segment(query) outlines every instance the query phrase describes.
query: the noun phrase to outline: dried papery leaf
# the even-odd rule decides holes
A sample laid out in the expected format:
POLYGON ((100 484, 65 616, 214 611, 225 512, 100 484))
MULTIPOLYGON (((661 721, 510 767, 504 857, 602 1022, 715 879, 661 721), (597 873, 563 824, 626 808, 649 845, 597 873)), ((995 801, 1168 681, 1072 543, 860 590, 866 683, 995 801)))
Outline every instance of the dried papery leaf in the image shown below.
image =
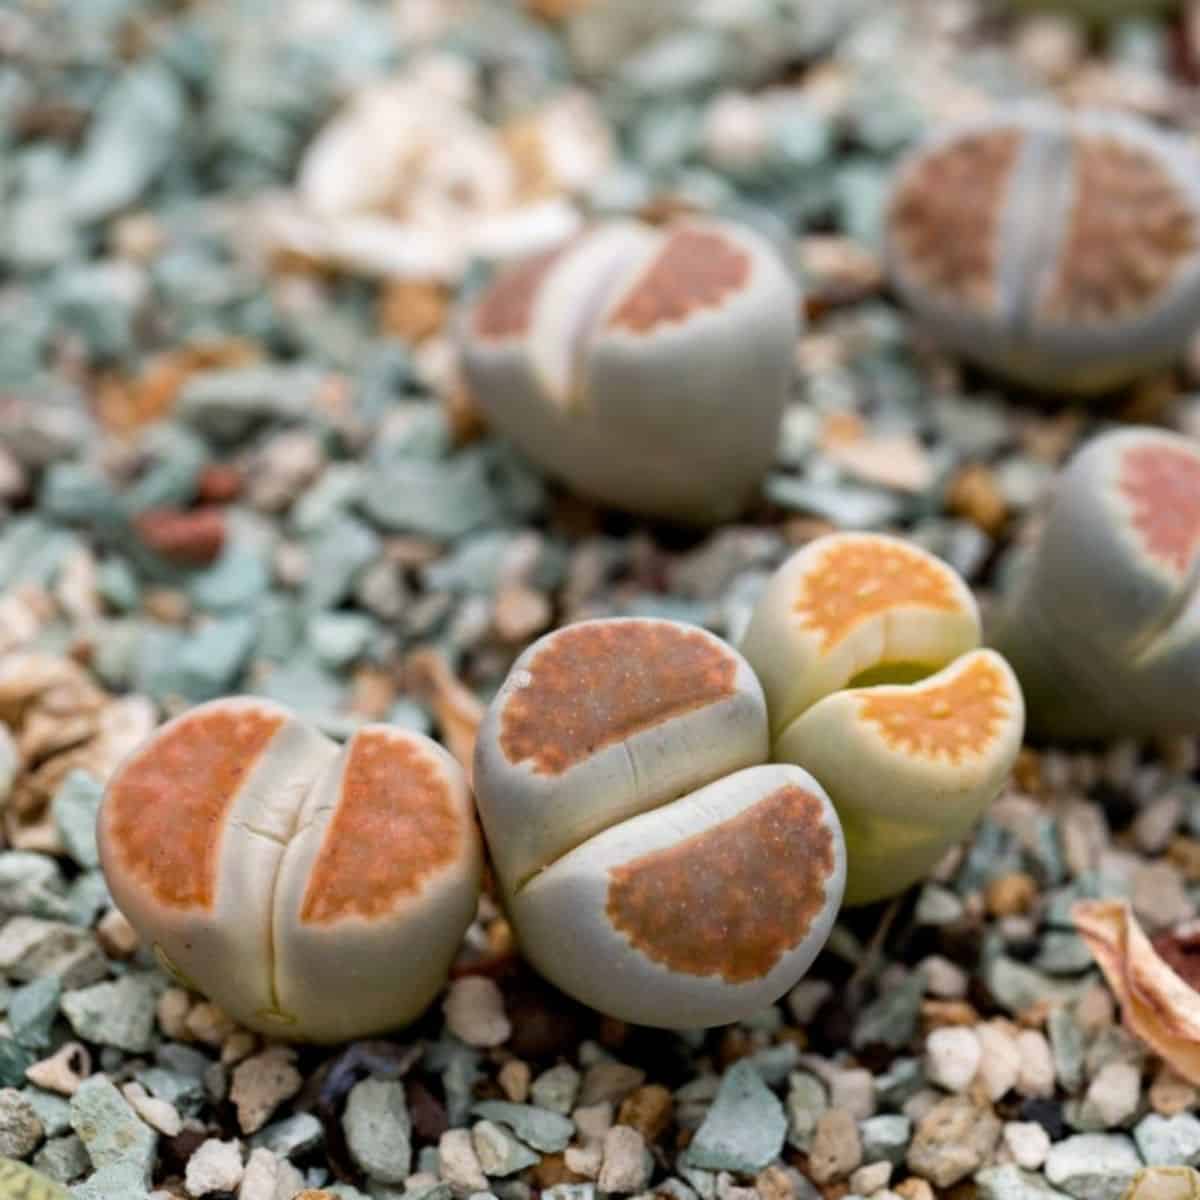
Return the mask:
POLYGON ((470 779, 472 774, 475 739, 485 709, 472 691, 456 678, 444 655, 436 650, 424 649, 409 656, 406 673, 410 686, 422 696, 432 709, 444 744, 460 763, 470 779))
POLYGON ((1072 919, 1120 1002, 1126 1025, 1189 1082, 1200 1085, 1200 995, 1156 951, 1125 901, 1096 901, 1081 901, 1072 906, 1072 919))

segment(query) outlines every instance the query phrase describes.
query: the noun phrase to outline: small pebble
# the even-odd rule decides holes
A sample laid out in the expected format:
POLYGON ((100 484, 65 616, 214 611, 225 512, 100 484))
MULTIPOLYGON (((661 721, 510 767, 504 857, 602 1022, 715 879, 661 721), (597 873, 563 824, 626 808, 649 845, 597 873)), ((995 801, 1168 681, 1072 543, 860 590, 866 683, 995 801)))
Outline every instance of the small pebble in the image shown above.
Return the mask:
POLYGON ((927 1079, 951 1092, 964 1092, 973 1080, 980 1066, 982 1055, 980 1041, 974 1029, 962 1027, 947 1027, 934 1030, 927 1039, 924 1064, 927 1079))
POLYGON ((185 1177, 185 1185, 189 1196, 200 1197, 219 1192, 231 1192, 237 1189, 243 1177, 244 1169, 241 1145, 236 1141, 221 1141, 212 1137, 202 1143, 188 1160, 185 1177))
POLYGON ((467 976, 452 983, 444 1005, 447 1027, 468 1046, 491 1047, 502 1045, 511 1036, 511 1025, 505 1014, 503 996, 495 982, 482 976, 467 976))

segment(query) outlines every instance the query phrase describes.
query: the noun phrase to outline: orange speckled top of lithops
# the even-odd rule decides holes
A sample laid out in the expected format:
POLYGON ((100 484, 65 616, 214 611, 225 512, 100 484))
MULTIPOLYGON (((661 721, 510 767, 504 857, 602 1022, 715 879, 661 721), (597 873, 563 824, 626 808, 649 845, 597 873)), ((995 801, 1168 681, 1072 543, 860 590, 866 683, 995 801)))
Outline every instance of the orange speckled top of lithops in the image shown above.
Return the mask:
POLYGON ((685 228, 671 234, 636 286, 615 309, 607 324, 641 334, 663 323, 682 321, 696 311, 719 307, 727 296, 743 288, 749 279, 750 259, 746 253, 715 231, 685 228))
POLYGON ((1149 556, 1181 576, 1188 572, 1200 547, 1200 455, 1179 446, 1151 442, 1126 449, 1122 457, 1117 487, 1130 510, 1130 523, 1149 556))
POLYGON ((149 890, 161 904, 174 909, 212 909, 221 841, 228 813, 237 793, 286 719, 282 713, 250 706, 207 708, 193 716, 181 717, 118 774, 111 784, 104 811, 110 845, 131 877, 149 890))
POLYGON ((474 331, 480 338, 496 340, 522 336, 528 331, 535 299, 541 283, 565 248, 560 247, 534 256, 503 271, 485 291, 474 313, 474 331))
POLYGON ((824 650, 836 645, 861 623, 897 607, 912 606, 947 612, 959 611, 963 605, 949 571, 905 545, 887 539, 866 537, 840 541, 826 550, 819 562, 805 573, 793 606, 805 629, 820 635, 824 650))
POLYGON ((801 942, 826 903, 826 883, 836 866, 834 840, 820 798, 795 786, 786 786, 730 819, 675 844, 639 857, 611 869, 606 911, 611 924, 646 956, 672 971, 699 976, 717 976, 729 983, 743 983, 764 977, 787 951, 801 942))
POLYGON ((528 665, 526 682, 512 691, 501 712, 500 747, 511 763, 529 762, 537 773, 558 775, 598 751, 666 721, 724 699, 735 692, 736 659, 710 637, 657 622, 632 620, 570 627, 555 635, 528 665))
POLYGON ((454 803, 446 781, 436 762, 418 747, 383 730, 367 730, 354 737, 341 781, 339 802, 310 875, 301 910, 301 921, 310 924, 328 924, 354 916, 369 920, 391 911, 398 899, 417 893, 429 878, 456 860, 462 847, 465 819, 454 803))
POLYGON ((1103 321, 1121 318, 1150 305, 1170 284, 1183 262, 1197 250, 1196 220, 1189 201, 1155 156, 1123 139, 1108 135, 1090 134, 1073 137, 1074 197, 1064 241, 1053 273, 1037 306, 1041 316, 1069 322, 1103 321))
POLYGON ((868 689, 857 697, 861 717, 875 725, 888 745, 912 756, 956 763, 984 752, 1006 723, 1012 707, 1009 680, 989 657, 972 657, 965 668, 955 670, 944 682, 901 689, 868 689))
POLYGON ((889 226, 906 268, 919 283, 950 300, 958 300, 981 312, 995 311, 999 298, 997 287, 1000 228, 1009 192, 1009 183, 1025 135, 1018 129, 998 128, 963 137, 916 160, 897 191, 889 213, 889 226))

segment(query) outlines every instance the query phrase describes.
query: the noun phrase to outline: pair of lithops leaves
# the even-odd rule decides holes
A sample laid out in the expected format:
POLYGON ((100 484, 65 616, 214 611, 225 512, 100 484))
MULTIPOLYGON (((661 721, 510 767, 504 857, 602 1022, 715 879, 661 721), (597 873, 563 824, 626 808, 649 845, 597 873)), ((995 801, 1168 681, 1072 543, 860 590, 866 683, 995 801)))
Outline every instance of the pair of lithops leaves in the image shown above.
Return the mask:
POLYGON ((563 246, 501 272, 462 317, 459 336, 466 383, 490 423, 543 470, 587 496, 619 508, 685 522, 704 523, 729 518, 745 507, 773 461, 782 413, 792 379, 799 318, 797 288, 772 248, 752 231, 723 221, 681 220, 662 228, 626 220, 597 224, 563 246))
POLYGON ((1032 730, 1049 737, 1082 739, 1197 732, 1200 727, 1200 448, 1194 440, 1157 429, 1133 427, 1096 436, 1075 455, 1059 479, 1039 537, 1017 564, 991 640, 1013 663, 1026 694, 1032 730))
POLYGON ((936 130, 899 165, 886 209, 886 257, 893 286, 932 334, 964 357, 1037 387, 1085 393, 1114 387, 1175 358, 1200 323, 1200 158, 1183 139, 1130 115, 1024 103, 1004 106, 985 118, 936 130))
POLYGON ((999 654, 979 649, 980 623, 970 591, 948 566, 895 538, 837 534, 815 542, 785 563, 765 589, 739 652, 704 630, 664 620, 622 619, 583 622, 549 634, 522 654, 486 713, 477 741, 475 779, 478 807, 508 913, 527 958, 563 990, 607 1013, 644 1024, 680 1027, 710 1025, 747 1017, 794 984, 824 944, 842 901, 861 903, 898 893, 916 880, 969 828, 1006 780, 1023 735, 1023 703, 1015 677, 999 654))
POLYGON ((443 984, 462 936, 476 912, 483 859, 469 785, 458 762, 427 737, 385 726, 366 726, 341 746, 273 702, 240 696, 204 704, 168 722, 112 776, 96 824, 102 865, 114 901, 150 945, 161 966, 178 981, 211 997, 242 1025, 278 1038, 335 1042, 403 1024, 420 1014, 443 984))

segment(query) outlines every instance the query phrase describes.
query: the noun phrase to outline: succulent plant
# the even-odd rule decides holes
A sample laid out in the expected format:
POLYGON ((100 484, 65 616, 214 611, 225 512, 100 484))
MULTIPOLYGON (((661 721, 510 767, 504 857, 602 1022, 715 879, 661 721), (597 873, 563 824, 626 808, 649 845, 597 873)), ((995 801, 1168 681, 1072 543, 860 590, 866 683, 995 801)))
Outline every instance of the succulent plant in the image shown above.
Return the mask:
POLYGON ((973 595, 953 570, 928 553, 897 538, 874 534, 836 534, 817 539, 790 557, 766 585, 739 648, 762 680, 771 722, 773 759, 801 765, 820 781, 841 818, 849 858, 845 902, 858 905, 898 893, 925 874, 949 846, 962 837, 1002 787, 1021 744, 1024 706, 1014 674, 998 653, 978 649, 981 628, 973 595))
POLYGON ((802 975, 829 935, 841 900, 845 862, 841 830, 824 790, 806 771, 790 765, 764 765, 769 745, 763 690, 736 650, 702 629, 670 621, 631 618, 585 621, 546 635, 520 656, 485 714, 476 744, 475 779, 479 811, 509 915, 526 957, 558 987, 600 1011, 637 1023, 676 1028, 722 1024, 748 1016, 778 998, 802 975))
POLYGON ((159 962, 174 978, 208 995, 241 1024, 274 1037, 325 1042, 358 1037, 404 1023, 421 1013, 443 983, 454 953, 476 910, 483 854, 464 773, 450 755, 424 736, 384 726, 365 726, 341 748, 279 706, 253 698, 228 698, 199 706, 170 721, 111 778, 98 818, 98 839, 105 876, 118 907, 152 947, 159 962))
POLYGON ((1032 385, 1081 393, 1111 388, 1172 359, 1200 324, 1200 157, 1179 137, 1132 116, 1101 111, 1068 111, 1047 105, 1012 104, 983 119, 935 131, 897 169, 886 213, 886 253, 892 285, 934 335, 965 357, 1032 385))
POLYGON ((1016 568, 991 641, 1013 662, 1028 701, 1031 728, 1045 736, 1071 739, 1200 732, 1200 607, 1196 599, 1200 567, 1200 445, 1188 438, 1156 429, 1131 427, 1097 436, 1073 457, 1059 478, 1040 538, 1016 568))
POLYGON ((799 311, 795 286, 770 246, 750 230, 715 221, 685 220, 662 229, 626 220, 597 225, 566 245, 502 272, 467 312, 459 326, 465 376, 489 421, 544 470, 593 499, 632 511, 697 524, 729 518, 746 505, 774 458, 779 425, 793 373, 799 311))

